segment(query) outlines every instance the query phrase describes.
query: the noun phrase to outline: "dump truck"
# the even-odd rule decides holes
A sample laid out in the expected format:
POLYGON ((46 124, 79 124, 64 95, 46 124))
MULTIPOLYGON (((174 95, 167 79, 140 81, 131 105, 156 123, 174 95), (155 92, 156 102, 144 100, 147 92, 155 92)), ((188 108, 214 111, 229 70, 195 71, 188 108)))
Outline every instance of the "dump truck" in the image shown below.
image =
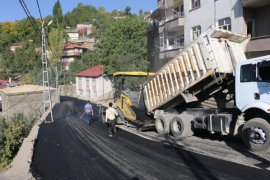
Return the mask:
POLYGON ((142 85, 142 94, 143 102, 146 107, 146 111, 148 115, 152 116, 155 121, 156 131, 161 135, 169 134, 177 139, 190 136, 198 129, 209 131, 211 133, 218 133, 224 135, 240 136, 249 149, 255 151, 265 150, 269 147, 270 143, 270 56, 265 56, 247 60, 245 53, 245 48, 249 38, 243 35, 237 34, 221 29, 210 28, 203 33, 187 47, 181 51, 158 71, 155 75, 142 85))

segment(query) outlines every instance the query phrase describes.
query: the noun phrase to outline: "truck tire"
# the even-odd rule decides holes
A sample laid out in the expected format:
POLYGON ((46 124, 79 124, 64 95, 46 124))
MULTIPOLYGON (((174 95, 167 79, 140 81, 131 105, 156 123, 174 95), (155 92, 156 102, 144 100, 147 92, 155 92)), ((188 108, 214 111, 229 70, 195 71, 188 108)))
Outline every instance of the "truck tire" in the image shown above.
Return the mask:
POLYGON ((171 122, 170 124, 170 128, 172 135, 177 139, 191 136, 195 133, 193 131, 191 122, 192 122, 191 118, 187 115, 186 114, 182 114, 182 115, 174 117, 171 122))
POLYGON ((249 150, 254 151, 262 151, 267 149, 270 145, 270 124, 265 120, 261 118, 253 118, 245 123, 242 129, 242 138, 245 144, 249 150))
POLYGON ((155 124, 156 130, 160 136, 161 135, 169 134, 170 126, 170 121, 171 119, 168 115, 162 114, 163 115, 159 115, 155 121, 155 124))

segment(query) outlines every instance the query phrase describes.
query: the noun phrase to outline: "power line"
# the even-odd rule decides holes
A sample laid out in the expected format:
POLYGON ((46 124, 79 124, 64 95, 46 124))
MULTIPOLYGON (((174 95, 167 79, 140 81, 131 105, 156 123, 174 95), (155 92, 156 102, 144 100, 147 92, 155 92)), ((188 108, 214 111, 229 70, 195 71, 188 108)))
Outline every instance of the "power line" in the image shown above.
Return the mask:
POLYGON ((38 27, 37 24, 37 23, 33 17, 32 18, 31 14, 28 9, 27 6, 23 0, 19 0, 20 3, 24 11, 27 16, 28 19, 36 31, 36 32, 41 33, 41 32, 38 27))
POLYGON ((39 2, 40 1, 36 0, 39 12, 40 17, 42 21, 43 21, 43 20, 40 8, 39 3, 39 2))

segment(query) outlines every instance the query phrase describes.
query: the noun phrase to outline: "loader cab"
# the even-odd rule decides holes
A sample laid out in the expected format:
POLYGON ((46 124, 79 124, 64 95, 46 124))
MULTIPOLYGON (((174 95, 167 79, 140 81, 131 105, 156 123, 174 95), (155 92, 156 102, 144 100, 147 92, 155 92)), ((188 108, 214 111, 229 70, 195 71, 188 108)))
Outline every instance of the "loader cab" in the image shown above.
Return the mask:
POLYGON ((235 88, 236 104, 239 109, 243 112, 248 109, 253 108, 257 108, 269 113, 267 110, 270 108, 270 56, 264 56, 262 57, 256 58, 241 62, 236 66, 235 88))
POLYGON ((144 107, 140 105, 144 103, 142 100, 143 99, 140 89, 141 91, 141 85, 146 81, 149 76, 152 76, 156 74, 154 73, 144 72, 138 71, 134 71, 132 72, 116 72, 112 75, 115 79, 114 81, 116 86, 115 93, 116 91, 114 98, 115 104, 120 115, 122 120, 123 121, 127 120, 130 123, 136 124, 140 126, 144 126, 144 128, 148 128, 145 126, 153 126, 152 119, 148 118, 144 113, 143 108, 144 107))

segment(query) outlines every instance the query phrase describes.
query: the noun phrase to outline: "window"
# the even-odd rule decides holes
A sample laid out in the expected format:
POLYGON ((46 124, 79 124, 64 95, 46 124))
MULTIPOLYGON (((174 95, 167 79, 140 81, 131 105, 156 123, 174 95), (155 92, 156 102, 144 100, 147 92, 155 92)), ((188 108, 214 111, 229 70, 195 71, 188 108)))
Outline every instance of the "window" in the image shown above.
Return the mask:
POLYGON ((78 89, 82 89, 82 78, 78 78, 78 89))
POLYGON ((231 31, 231 18, 228 17, 223 19, 218 20, 219 28, 231 31))
POLYGON ((259 63, 257 67, 259 68, 257 68, 258 72, 258 81, 263 82, 270 82, 270 62, 266 61, 265 62, 259 63))
POLYGON ((250 82, 254 81, 256 76, 255 75, 255 65, 249 64, 247 65, 242 65, 241 68, 240 78, 240 82, 250 82))
POLYGON ((168 44, 169 46, 173 46, 174 44, 174 32, 168 32, 168 44))
POLYGON ((201 26, 196 26, 192 28, 193 41, 194 40, 201 34, 201 26))
POLYGON ((177 7, 173 10, 174 16, 176 18, 180 16, 180 9, 181 8, 177 7))
POLYGON ((251 19, 248 19, 246 23, 247 23, 247 34, 250 34, 252 38, 253 37, 255 36, 255 20, 251 19))
POLYGON ((89 78, 86 78, 86 90, 89 90, 89 78))
POLYGON ((96 91, 96 79, 94 77, 92 80, 92 87, 93 91, 96 91))
POLYGON ((160 35, 160 47, 165 47, 165 34, 163 33, 161 34, 160 35))
POLYGON ((200 0, 191 0, 191 9, 194 9, 200 7, 200 0))
POLYGON ((178 34, 177 37, 177 45, 180 46, 184 46, 184 34, 178 34))

